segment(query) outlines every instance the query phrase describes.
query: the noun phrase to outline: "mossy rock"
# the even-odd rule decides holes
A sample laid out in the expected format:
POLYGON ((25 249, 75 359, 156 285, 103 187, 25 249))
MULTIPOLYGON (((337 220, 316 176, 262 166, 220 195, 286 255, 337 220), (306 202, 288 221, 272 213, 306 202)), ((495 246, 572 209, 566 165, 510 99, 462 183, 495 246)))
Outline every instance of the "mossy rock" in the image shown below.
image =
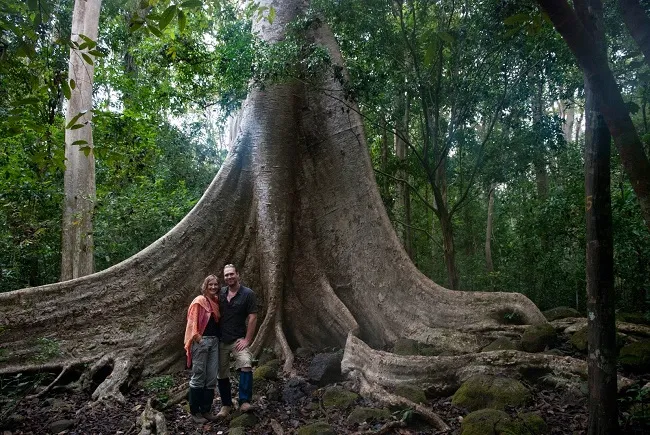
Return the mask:
POLYGON ((542 352, 547 346, 551 347, 556 339, 557 335, 555 329, 550 324, 546 323, 545 324, 533 325, 527 327, 522 336, 521 345, 523 350, 529 352, 542 352))
POLYGON ((237 428, 232 428, 228 431, 228 435, 246 435, 246 431, 245 428, 241 427, 235 427, 237 428))
POLYGON ((416 403, 426 403, 426 397, 425 393, 422 389, 412 385, 400 385, 395 390, 395 394, 399 396, 403 397, 416 403))
POLYGON ((346 408, 350 406, 357 400, 359 396, 355 393, 347 390, 339 386, 334 386, 326 389, 323 395, 323 406, 326 408, 346 408))
POLYGON ((457 406, 463 407, 471 411, 486 408, 490 408, 503 410, 507 406, 520 406, 524 404, 531 398, 531 394, 527 388, 520 382, 516 380, 504 377, 499 377, 483 375, 478 375, 472 377, 463 383, 453 396, 452 403, 457 406))
POLYGON ((304 426, 298 429, 298 435, 336 435, 336 433, 332 427, 328 423, 320 421, 322 422, 318 422, 304 426))
POLYGON ((233 418, 230 423, 230 428, 237 428, 252 427, 258 424, 258 418, 254 414, 250 413, 243 413, 238 416, 233 418))
POLYGON ((265 364, 257 367, 254 371, 253 376, 254 381, 269 380, 278 380, 278 372, 280 368, 280 362, 278 359, 269 361, 265 364))
POLYGON ((636 373, 646 373, 650 371, 650 342, 635 342, 623 346, 620 351, 618 360, 622 366, 626 369, 636 373))
POLYGON ((622 322, 640 324, 646 325, 650 325, 650 318, 644 313, 627 313, 621 312, 616 314, 616 320, 622 322))
POLYGON ((588 329, 589 328, 585 327, 580 329, 573 334, 569 340, 573 347, 582 352, 586 352, 588 345, 588 329))
POLYGON ((507 425, 511 422, 509 415, 503 411, 492 409, 480 409, 469 414, 462 420, 460 435, 500 435, 504 424, 507 425))
POLYGON ((359 424, 363 423, 367 421, 382 421, 390 419, 391 415, 390 411, 386 409, 381 409, 362 407, 356 407, 350 414, 347 419, 347 423, 351 425, 354 424, 359 424))
POLYGON ((513 420, 513 424, 511 427, 510 432, 504 430, 503 435, 541 435, 549 433, 549 430, 548 426, 542 417, 537 414, 532 412, 518 414, 517 418, 513 420))
POLYGON ((505 337, 499 337, 491 343, 483 348, 481 351, 484 352, 494 351, 501 350, 518 350, 518 345, 511 340, 505 337))
POLYGON ((419 355, 418 342, 411 339, 398 339, 395 343, 393 349, 393 353, 400 355, 419 355))
POLYGON ((471 413, 464 418, 461 427, 461 435, 543 435, 548 433, 548 427, 543 419, 536 414, 532 413, 519 414, 514 420, 508 414, 503 411, 492 409, 482 409, 471 413))
POLYGON ((272 350, 268 349, 264 349, 260 355, 257 361, 257 366, 262 366, 266 364, 271 361, 278 360, 278 358, 274 352, 272 350))
POLYGON ((543 311, 543 314, 549 322, 560 319, 575 317, 584 317, 580 312, 573 308, 562 306, 543 311))

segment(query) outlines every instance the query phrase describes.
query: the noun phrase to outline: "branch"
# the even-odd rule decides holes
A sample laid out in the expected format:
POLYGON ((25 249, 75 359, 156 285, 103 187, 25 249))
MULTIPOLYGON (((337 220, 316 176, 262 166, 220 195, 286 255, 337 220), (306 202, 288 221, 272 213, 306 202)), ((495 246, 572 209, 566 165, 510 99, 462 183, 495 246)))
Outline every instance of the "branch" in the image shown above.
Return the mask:
POLYGON ((638 0, 617 0, 622 13, 623 19, 631 35, 643 53, 646 62, 650 67, 650 20, 641 6, 638 0))
POLYGON ((395 181, 402 183, 409 187, 422 202, 425 206, 431 210, 438 216, 438 210, 432 205, 424 198, 420 194, 415 187, 411 185, 408 181, 394 176, 378 169, 374 169, 375 172, 385 176, 394 180, 395 181))

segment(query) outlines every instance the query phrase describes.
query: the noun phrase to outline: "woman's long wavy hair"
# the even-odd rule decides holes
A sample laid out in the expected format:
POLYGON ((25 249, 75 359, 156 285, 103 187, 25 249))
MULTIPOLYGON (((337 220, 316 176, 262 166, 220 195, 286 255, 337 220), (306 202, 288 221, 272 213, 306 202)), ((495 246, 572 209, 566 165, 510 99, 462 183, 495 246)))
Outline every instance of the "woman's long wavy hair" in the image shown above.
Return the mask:
POLYGON ((212 274, 210 275, 209 275, 205 278, 201 287, 202 293, 204 296, 208 297, 207 292, 208 284, 213 278, 217 283, 219 286, 219 281, 218 277, 212 274))

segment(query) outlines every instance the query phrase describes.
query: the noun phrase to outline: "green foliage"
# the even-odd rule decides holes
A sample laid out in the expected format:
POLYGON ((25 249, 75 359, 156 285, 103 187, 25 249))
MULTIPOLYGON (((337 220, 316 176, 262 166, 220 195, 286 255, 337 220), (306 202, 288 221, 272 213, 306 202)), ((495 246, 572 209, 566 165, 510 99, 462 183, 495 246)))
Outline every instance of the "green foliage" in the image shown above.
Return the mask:
POLYGON ((37 362, 45 362, 57 357, 60 356, 61 352, 59 343, 55 340, 44 337, 40 337, 35 340, 35 354, 32 358, 37 362))
POLYGON ((174 378, 170 375, 160 376, 151 378, 144 381, 144 388, 147 393, 151 393, 155 394, 157 399, 162 403, 166 403, 169 399, 169 391, 174 385, 174 378))

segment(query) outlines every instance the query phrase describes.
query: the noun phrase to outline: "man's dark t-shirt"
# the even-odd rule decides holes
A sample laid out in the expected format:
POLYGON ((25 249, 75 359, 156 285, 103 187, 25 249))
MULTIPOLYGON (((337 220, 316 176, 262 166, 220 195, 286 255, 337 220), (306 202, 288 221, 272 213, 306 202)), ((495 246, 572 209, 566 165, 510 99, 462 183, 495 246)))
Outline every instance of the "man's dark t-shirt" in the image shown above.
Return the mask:
POLYGON ((249 314, 258 312, 254 293, 251 289, 241 285, 236 295, 228 302, 227 297, 228 291, 228 287, 222 288, 219 298, 219 304, 221 317, 220 318, 221 340, 225 343, 231 343, 246 336, 246 319, 249 314))

